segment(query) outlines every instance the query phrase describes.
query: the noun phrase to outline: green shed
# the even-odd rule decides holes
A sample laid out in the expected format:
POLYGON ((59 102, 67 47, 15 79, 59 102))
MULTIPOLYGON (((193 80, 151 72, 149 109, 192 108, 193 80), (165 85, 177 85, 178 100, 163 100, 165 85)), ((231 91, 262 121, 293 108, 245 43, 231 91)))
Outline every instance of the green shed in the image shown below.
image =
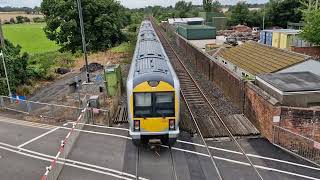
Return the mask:
POLYGON ((221 30, 225 30, 227 25, 227 18, 225 17, 213 17, 212 20, 212 25, 214 28, 215 26, 217 31, 221 30))
POLYGON ((121 92, 122 85, 121 68, 119 64, 113 64, 115 65, 110 65, 106 67, 104 71, 106 83, 106 87, 108 96, 116 96, 119 91, 121 92))
POLYGON ((217 28, 204 25, 179 25, 177 32, 182 36, 187 39, 189 40, 193 40, 210 39, 215 39, 216 37, 216 29, 217 28))

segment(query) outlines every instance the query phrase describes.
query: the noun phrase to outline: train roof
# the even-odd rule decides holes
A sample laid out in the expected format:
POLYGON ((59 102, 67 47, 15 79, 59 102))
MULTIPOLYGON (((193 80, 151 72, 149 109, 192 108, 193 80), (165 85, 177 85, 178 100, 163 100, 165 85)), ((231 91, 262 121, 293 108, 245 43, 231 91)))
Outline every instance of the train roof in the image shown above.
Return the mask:
POLYGON ((164 51, 161 43, 154 30, 150 21, 144 21, 141 26, 138 37, 137 44, 134 57, 132 62, 133 64, 130 71, 132 71, 133 84, 134 88, 137 84, 139 84, 145 81, 150 81, 155 80, 160 81, 164 81, 174 86, 174 78, 177 78, 175 74, 168 58, 164 51))

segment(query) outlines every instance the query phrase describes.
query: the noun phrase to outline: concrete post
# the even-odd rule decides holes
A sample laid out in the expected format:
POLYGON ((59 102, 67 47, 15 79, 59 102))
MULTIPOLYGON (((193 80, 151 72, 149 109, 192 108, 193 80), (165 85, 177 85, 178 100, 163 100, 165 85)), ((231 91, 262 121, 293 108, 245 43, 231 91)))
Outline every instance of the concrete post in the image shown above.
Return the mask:
POLYGON ((30 102, 28 101, 26 101, 27 110, 28 114, 30 114, 32 109, 31 108, 30 102))
POLYGON ((0 107, 3 108, 4 108, 4 103, 3 96, 0 96, 0 107))

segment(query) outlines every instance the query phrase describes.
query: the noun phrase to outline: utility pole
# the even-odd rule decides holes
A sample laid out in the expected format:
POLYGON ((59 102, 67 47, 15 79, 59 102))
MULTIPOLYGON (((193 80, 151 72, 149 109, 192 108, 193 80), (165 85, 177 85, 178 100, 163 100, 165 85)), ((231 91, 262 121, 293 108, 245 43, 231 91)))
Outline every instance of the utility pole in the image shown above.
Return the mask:
POLYGON ((264 3, 264 7, 263 18, 263 31, 265 28, 265 12, 266 8, 264 3))
POLYGON ((3 50, 4 49, 5 49, 4 37, 3 34, 1 20, 0 21, 0 48, 1 46, 0 56, 2 57, 2 61, 3 65, 6 78, 7 85, 8 89, 8 94, 11 99, 12 96, 10 86, 10 85, 7 72, 5 61, 3 50))
POLYGON ((84 57, 86 69, 87 83, 91 82, 90 81, 89 73, 88 68, 87 51, 86 47, 85 34, 84 29, 83 18, 82 13, 81 0, 77 0, 78 10, 79 18, 80 22, 81 34, 82 38, 82 42, 84 57))

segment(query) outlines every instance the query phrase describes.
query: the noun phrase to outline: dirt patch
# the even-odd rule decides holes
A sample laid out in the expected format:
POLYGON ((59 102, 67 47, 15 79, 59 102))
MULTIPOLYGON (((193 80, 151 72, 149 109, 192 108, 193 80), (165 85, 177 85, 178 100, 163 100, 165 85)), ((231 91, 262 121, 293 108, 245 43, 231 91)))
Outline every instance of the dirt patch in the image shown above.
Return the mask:
MULTIPOLYGON (((108 51, 89 54, 88 59, 88 63, 94 63, 92 62, 98 63, 104 65, 109 64, 107 63, 114 64, 120 64, 128 58, 131 58, 131 55, 128 53, 115 53, 108 50, 108 51)), ((83 57, 79 57, 81 58, 77 58, 75 66, 73 69, 74 70, 78 70, 84 66, 85 64, 85 60, 84 62, 83 57)))
POLYGON ((16 22, 16 17, 19 16, 28 17, 32 22, 33 20, 33 18, 37 17, 44 18, 44 16, 39 14, 27 14, 23 12, 0 12, 0 18, 3 22, 6 21, 10 21, 11 17, 12 19, 13 17, 16 22))

